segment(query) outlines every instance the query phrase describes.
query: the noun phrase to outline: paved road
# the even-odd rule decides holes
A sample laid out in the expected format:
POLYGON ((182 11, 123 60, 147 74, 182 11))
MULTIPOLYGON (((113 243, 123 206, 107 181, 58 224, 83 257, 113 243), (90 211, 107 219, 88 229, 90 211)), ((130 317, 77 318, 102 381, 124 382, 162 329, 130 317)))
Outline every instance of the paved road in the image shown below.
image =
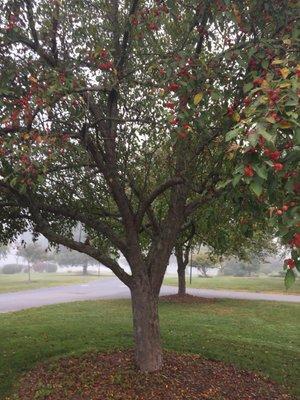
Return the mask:
MULTIPOLYGON (((38 307, 46 305, 76 301, 119 298, 129 298, 130 294, 129 289, 121 282, 115 278, 103 279, 105 280, 93 281, 86 284, 62 286, 47 288, 43 288, 12 293, 0 294, 0 313, 11 312, 34 307, 38 307)), ((300 303, 300 295, 290 295, 272 294, 256 293, 222 290, 200 289, 188 289, 188 293, 194 295, 209 298, 224 298, 248 300, 256 300, 279 301, 300 303)), ((167 286, 162 286, 161 295, 172 294, 176 294, 177 287, 167 286)))

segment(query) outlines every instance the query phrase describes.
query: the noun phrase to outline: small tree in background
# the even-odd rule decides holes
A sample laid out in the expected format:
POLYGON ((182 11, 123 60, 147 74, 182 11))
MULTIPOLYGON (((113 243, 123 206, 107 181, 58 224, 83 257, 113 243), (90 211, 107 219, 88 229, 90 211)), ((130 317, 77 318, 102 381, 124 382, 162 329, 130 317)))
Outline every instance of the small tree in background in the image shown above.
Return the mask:
POLYGON ((30 275, 32 264, 39 263, 51 260, 53 259, 53 254, 46 251, 39 243, 35 242, 27 244, 18 247, 17 251, 17 255, 23 258, 27 261, 28 267, 28 279, 30 282, 31 278, 31 273, 30 275))
POLYGON ((220 258, 213 254, 208 252, 200 252, 194 256, 191 266, 195 268, 199 271, 199 276, 203 277, 208 278, 208 271, 209 269, 220 268, 220 258))
POLYGON ((63 267, 63 266, 82 267, 82 271, 83 275, 87 275, 87 271, 89 263, 90 264, 96 264, 96 260, 95 260, 83 253, 81 253, 77 251, 71 250, 63 246, 60 246, 58 251, 55 255, 55 260, 59 265, 63 267))

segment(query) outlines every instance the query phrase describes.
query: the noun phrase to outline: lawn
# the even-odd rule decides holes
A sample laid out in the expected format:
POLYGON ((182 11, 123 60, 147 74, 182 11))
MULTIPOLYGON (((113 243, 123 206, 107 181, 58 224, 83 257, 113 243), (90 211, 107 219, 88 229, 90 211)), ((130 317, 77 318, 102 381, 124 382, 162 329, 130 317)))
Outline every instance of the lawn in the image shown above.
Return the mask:
POLYGON ((78 284, 90 282, 91 280, 100 279, 95 275, 86 275, 88 276, 70 274, 48 273, 31 273, 31 282, 28 282, 28 275, 25 273, 20 273, 18 274, 8 275, 4 274, 0 274, 0 293, 12 292, 38 288, 74 284, 78 284))
MULTIPOLYGON (((258 371, 285 385, 292 393, 300 395, 300 389, 296 382, 300 372, 299 329, 299 320, 300 304, 293 304, 250 301, 220 300, 210 303, 190 304, 160 303, 160 316, 164 349, 197 353, 209 359, 215 359, 234 364, 242 368, 258 371)), ((38 362, 61 356, 94 351, 104 351, 132 347, 131 309, 129 300, 102 301, 85 302, 64 304, 0 315, 0 399, 12 391, 12 385, 17 382, 21 373, 30 369, 38 362)))
MULTIPOLYGON (((296 279, 295 283, 287 292, 284 285, 284 278, 270 277, 236 277, 220 276, 208 278, 202 278, 196 276, 192 277, 192 284, 189 283, 189 278, 187 275, 186 279, 187 283, 187 287, 209 289, 224 289, 242 291, 288 294, 300 294, 300 279, 296 279)), ((177 286, 177 277, 168 277, 164 280, 164 284, 177 286)))

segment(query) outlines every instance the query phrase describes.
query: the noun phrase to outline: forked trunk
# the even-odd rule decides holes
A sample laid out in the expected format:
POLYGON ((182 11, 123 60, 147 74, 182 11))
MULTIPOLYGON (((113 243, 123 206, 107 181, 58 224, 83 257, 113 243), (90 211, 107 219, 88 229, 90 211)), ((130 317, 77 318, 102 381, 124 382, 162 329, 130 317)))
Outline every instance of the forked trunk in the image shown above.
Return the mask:
POLYGON ((159 325, 158 308, 158 296, 154 295, 151 290, 150 285, 146 284, 140 284, 131 289, 133 316, 133 323, 135 346, 135 357, 138 368, 143 372, 151 372, 159 370, 162 366, 162 350, 161 346, 159 325))
POLYGON ((186 293, 186 283, 185 268, 178 268, 177 273, 178 271, 178 295, 185 295, 186 293))

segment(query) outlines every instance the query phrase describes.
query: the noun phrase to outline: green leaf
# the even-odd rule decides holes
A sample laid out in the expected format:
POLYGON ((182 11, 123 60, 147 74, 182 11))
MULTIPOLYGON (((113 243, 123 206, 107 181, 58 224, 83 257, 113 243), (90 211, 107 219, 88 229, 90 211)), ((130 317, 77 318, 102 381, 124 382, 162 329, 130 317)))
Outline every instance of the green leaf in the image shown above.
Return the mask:
POLYGON ((10 186, 13 187, 15 187, 18 181, 18 177, 14 177, 10 182, 10 186))
POLYGON ((228 132, 227 131, 226 137, 226 141, 229 141, 237 137, 239 134, 241 130, 241 128, 239 127, 237 128, 236 128, 228 132))
POLYGON ((268 176, 268 173, 266 168, 263 164, 262 166, 260 165, 255 164, 254 166, 253 164, 253 168, 259 177, 265 180, 267 180, 268 176))
POLYGON ((250 83, 245 84, 243 87, 243 89, 244 93, 248 93, 254 86, 253 83, 250 82, 250 83))
POLYGON ((259 197, 261 194, 263 190, 262 183, 257 180, 255 180, 250 183, 250 188, 256 195, 257 196, 259 197))
POLYGON ((300 128, 296 128, 295 130, 295 134, 294 137, 295 143, 296 145, 300 145, 300 128))
POLYGON ((257 145, 258 141, 258 137, 259 137, 257 133, 255 132, 253 133, 251 133, 248 137, 249 142, 253 148, 254 147, 257 145))
POLYGON ((272 135, 269 133, 264 129, 260 128, 259 130, 259 134, 264 137, 267 141, 273 141, 274 139, 273 135, 272 135))
POLYGON ((217 189, 221 189, 227 186, 231 181, 230 179, 222 182, 219 182, 216 186, 217 189))
POLYGON ((20 188, 19 192, 22 194, 26 193, 27 187, 26 185, 21 185, 20 188))
POLYGON ((237 175, 233 178, 232 183, 233 187, 236 187, 240 180, 241 180, 242 176, 243 175, 238 174, 240 175, 237 175))
POLYGON ((293 270, 292 269, 288 269, 286 273, 284 281, 286 289, 288 290, 294 283, 295 281, 295 275, 293 270))

